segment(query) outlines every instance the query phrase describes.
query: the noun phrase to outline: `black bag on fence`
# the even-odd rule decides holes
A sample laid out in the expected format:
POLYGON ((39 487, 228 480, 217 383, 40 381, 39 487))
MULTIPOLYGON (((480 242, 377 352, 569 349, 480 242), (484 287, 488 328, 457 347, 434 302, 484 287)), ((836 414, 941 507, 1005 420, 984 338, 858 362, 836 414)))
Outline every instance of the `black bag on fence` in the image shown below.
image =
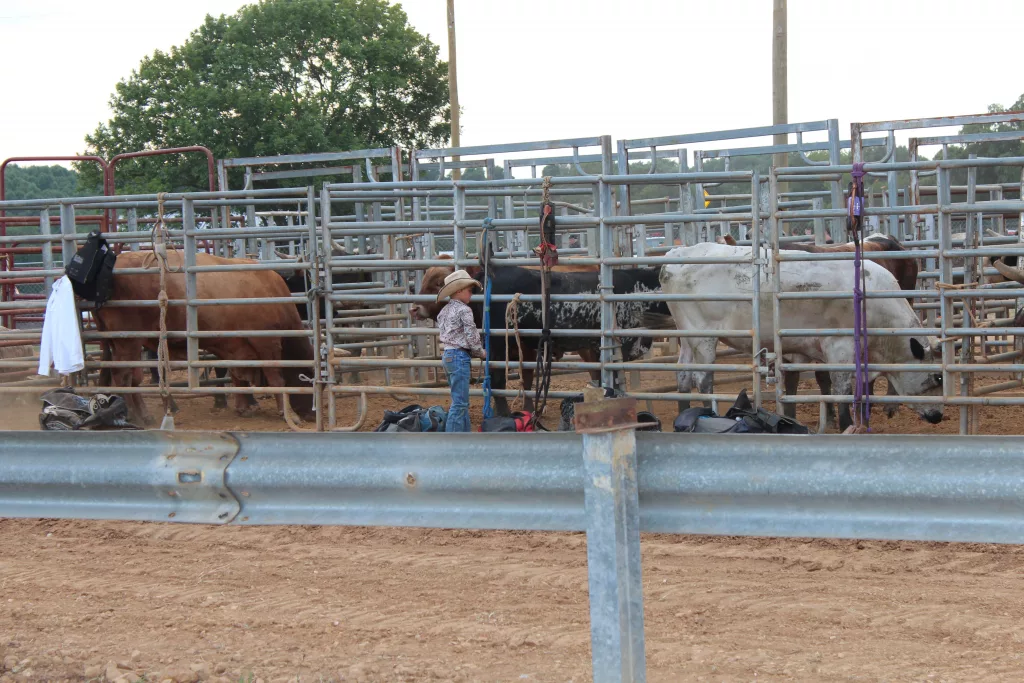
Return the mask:
POLYGON ((113 271, 116 261, 116 255, 105 240, 100 235, 100 231, 91 231, 88 236, 85 243, 74 255, 64 271, 71 282, 75 294, 86 300, 95 302, 99 306, 109 300, 113 290, 113 271))
POLYGON ((710 408, 698 407, 685 410, 675 419, 673 426, 675 432, 692 433, 720 433, 756 434, 761 433, 784 434, 809 434, 810 430, 794 420, 762 409, 755 410, 744 389, 730 409, 723 418, 715 414, 710 408))
POLYGON ((128 412, 126 403, 121 396, 114 395, 96 394, 91 399, 77 394, 69 387, 50 391, 42 395, 43 409, 39 417, 41 429, 51 431, 99 430, 121 429, 136 430, 140 428, 127 421, 128 412))

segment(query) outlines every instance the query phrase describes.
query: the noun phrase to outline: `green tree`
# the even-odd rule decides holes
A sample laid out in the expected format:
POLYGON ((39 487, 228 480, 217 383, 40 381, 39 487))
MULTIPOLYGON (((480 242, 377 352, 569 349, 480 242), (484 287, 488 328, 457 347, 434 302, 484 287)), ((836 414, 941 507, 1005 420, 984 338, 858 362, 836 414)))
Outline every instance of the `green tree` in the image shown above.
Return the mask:
MULTIPOLYGON (((438 47, 411 27, 402 8, 382 0, 262 0, 230 16, 208 17, 183 45, 145 57, 130 77, 118 83, 110 102, 114 117, 85 138, 90 152, 107 158, 124 151, 196 145, 208 146, 218 158, 318 152, 401 145, 423 147, 447 142, 448 116, 446 64, 438 59, 438 47)), ((161 156, 118 164, 118 192, 127 192, 205 188, 207 180, 206 162, 201 156, 161 156)), ((88 182, 99 172, 83 164, 79 170, 88 182)))
MULTIPOLYGON (((974 142, 961 145, 947 145, 946 159, 965 159, 974 153, 978 158, 1024 157, 1024 143, 1020 139, 994 142, 974 142)), ((1007 167, 980 167, 977 171, 977 184, 988 184, 1019 182, 1021 177, 1021 168, 1007 167)), ((1006 122, 991 124, 973 124, 961 127, 960 134, 995 132, 1024 131, 1024 122, 1006 122)), ((986 110, 990 113, 1000 113, 1010 111, 1021 111, 1024 107, 1024 95, 1023 95, 1008 109, 999 104, 992 104, 986 110)), ((967 181, 967 169, 954 169, 951 173, 951 182, 955 185, 965 185, 967 181)), ((944 158, 940 150, 933 158, 938 159, 944 158)))

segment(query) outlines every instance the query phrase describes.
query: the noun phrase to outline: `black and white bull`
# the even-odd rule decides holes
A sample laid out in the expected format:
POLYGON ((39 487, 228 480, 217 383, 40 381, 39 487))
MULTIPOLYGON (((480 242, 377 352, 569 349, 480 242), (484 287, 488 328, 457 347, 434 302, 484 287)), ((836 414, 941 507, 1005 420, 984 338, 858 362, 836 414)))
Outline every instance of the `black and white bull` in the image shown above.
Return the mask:
MULTIPOLYGON (((575 302, 551 301, 549 328, 556 330, 601 329, 600 303, 595 301, 575 302)), ((541 292, 541 273, 535 270, 511 266, 494 265, 491 269, 492 292, 493 296, 522 294, 538 296, 541 292)), ((638 268, 613 271, 613 290, 614 294, 651 293, 660 291, 659 270, 638 268)), ((595 294, 599 292, 599 275, 594 272, 559 272, 551 272, 550 294, 554 295, 595 294)), ((669 311, 664 302, 631 301, 614 303, 616 329, 641 328, 648 313, 668 315, 669 311)), ((598 362, 600 355, 600 336, 558 336, 552 336, 556 358, 570 352, 577 352, 585 362, 598 362)), ((496 335, 491 342, 491 381, 493 389, 505 389, 507 381, 504 365, 505 357, 505 339, 496 335)), ((519 329, 542 329, 542 311, 540 302, 518 301, 518 319, 519 329)), ((649 337, 619 337, 623 361, 638 360, 650 349, 653 340, 649 337)), ((454 270, 450 267, 434 267, 424 273, 420 295, 436 295, 443 285, 444 278, 454 270)), ((491 328, 504 329, 508 302, 494 300, 491 305, 491 328)), ((413 305, 412 316, 418 319, 436 319, 444 303, 413 305)), ((540 340, 537 336, 522 336, 523 362, 535 362, 540 340)), ((532 387, 534 370, 523 368, 522 375, 524 391, 528 392, 532 387)), ((503 415, 509 414, 508 401, 503 397, 495 397, 496 413, 503 415)), ((474 301, 471 305, 478 328, 482 326, 483 306, 474 301)), ((510 360, 519 360, 518 347, 514 338, 509 341, 510 360)), ((482 271, 471 271, 476 279, 483 283, 482 271)), ((592 378, 599 381, 599 372, 591 371, 592 378)))

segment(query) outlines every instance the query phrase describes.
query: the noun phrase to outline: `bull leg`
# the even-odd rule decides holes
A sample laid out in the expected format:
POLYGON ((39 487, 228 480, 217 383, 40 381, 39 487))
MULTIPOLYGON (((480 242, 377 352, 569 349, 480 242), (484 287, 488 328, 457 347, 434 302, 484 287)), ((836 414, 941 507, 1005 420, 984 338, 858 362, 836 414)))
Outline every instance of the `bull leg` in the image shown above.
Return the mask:
MULTIPOLYGON (((852 380, 851 373, 847 372, 829 372, 832 384, 832 388, 831 395, 840 396, 852 396, 852 380)), ((844 431, 853 424, 850 407, 849 403, 842 403, 838 405, 839 430, 844 431)))
MULTIPOLYGON (((302 424, 302 420, 292 409, 288 394, 281 393, 275 395, 280 413, 289 424, 289 426, 302 424)), ((268 367, 263 369, 263 373, 266 377, 268 386, 279 387, 286 387, 286 382, 280 368, 272 368, 268 367)))
MULTIPOLYGON (((677 389, 679 393, 690 393, 693 385, 693 371, 683 370, 677 373, 677 389)), ((690 339, 680 337, 678 364, 693 363, 693 351, 691 346, 690 339)), ((690 402, 687 398, 686 400, 677 401, 677 409, 681 413, 690 407, 690 402)))
MULTIPOLYGON (((886 416, 891 419, 898 413, 900 405, 892 402, 891 404, 886 404, 885 411, 886 416)), ((898 393, 893 382, 887 379, 888 390, 887 391, 887 396, 898 396, 898 393)))
MULTIPOLYGON (((600 358, 598 353, 591 349, 583 349, 579 351, 579 355, 582 361, 590 363, 599 362, 600 358)), ((601 370, 588 370, 591 379, 589 383, 593 386, 597 387, 601 386, 601 370)))
MULTIPOLYGON (((141 358, 142 346, 141 341, 131 340, 112 340, 110 345, 111 351, 111 360, 117 361, 136 360, 141 358)), ((141 426, 146 426, 152 423, 141 394, 133 393, 127 393, 125 399, 129 414, 129 420, 141 426)), ((110 387, 123 387, 140 386, 142 378, 142 368, 112 368, 110 372, 110 387)))
MULTIPOLYGON (((831 395, 832 391, 832 380, 829 372, 816 372, 815 376, 821 395, 831 395)), ((825 407, 826 413, 826 428, 835 428, 837 423, 836 420, 836 409, 834 404, 827 403, 825 407)))
MULTIPOLYGON (((800 373, 795 371, 783 372, 784 380, 784 388, 786 396, 792 396, 797 394, 799 385, 800 373)), ((776 408, 777 412, 781 412, 784 416, 792 419, 796 419, 796 405, 792 403, 784 403, 776 408)))
MULTIPOLYGON (((694 362, 700 364, 711 364, 715 362, 716 354, 717 338, 706 338, 697 340, 693 347, 694 362)), ((693 381, 697 386, 700 394, 712 394, 714 390, 714 373, 710 371, 693 371, 693 381)), ((706 399, 703 403, 706 408, 711 408, 713 404, 712 399, 706 399)))
MULTIPOLYGON (((214 410, 223 410, 227 409, 227 396, 224 394, 214 394, 214 410)), ((222 379, 227 376, 227 368, 221 367, 214 367, 214 374, 217 379, 222 379)))
MULTIPOLYGON (((234 393, 233 398, 236 414, 241 417, 250 417, 255 413, 249 400, 252 396, 252 393, 234 393)), ((231 376, 233 386, 241 388, 252 385, 238 373, 232 371, 231 376)))

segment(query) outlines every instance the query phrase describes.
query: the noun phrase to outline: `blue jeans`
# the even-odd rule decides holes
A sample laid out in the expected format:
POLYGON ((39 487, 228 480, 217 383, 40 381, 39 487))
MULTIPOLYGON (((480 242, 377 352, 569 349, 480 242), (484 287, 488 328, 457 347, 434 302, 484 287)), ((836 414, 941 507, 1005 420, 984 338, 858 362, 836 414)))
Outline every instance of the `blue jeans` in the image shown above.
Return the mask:
POLYGON ((462 349, 444 349, 442 357, 443 365, 451 392, 451 403, 447 416, 445 432, 472 432, 469 414, 469 390, 471 370, 470 355, 462 349))

